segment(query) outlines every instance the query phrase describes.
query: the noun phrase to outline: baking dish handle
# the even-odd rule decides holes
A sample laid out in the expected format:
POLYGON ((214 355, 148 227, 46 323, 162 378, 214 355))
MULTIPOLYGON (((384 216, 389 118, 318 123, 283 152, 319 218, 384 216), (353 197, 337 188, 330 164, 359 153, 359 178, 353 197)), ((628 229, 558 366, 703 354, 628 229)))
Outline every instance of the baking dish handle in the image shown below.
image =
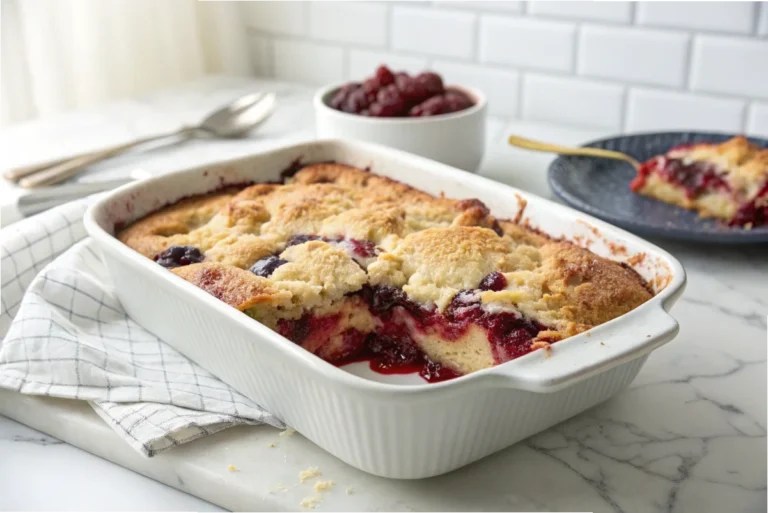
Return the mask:
POLYGON ((652 351, 673 339, 679 331, 679 324, 659 303, 648 309, 642 308, 626 314, 621 318, 597 327, 587 332, 552 345, 550 350, 539 350, 517 360, 492 368, 488 374, 494 386, 544 393, 556 392, 617 366, 648 355, 652 351))

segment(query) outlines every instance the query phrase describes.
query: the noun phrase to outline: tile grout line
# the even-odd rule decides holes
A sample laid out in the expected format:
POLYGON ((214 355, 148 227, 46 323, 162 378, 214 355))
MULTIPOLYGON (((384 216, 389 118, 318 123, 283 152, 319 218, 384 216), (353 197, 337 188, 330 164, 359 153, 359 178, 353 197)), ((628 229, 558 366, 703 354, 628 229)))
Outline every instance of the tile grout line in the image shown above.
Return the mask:
POLYGON ((622 133, 626 133, 628 129, 628 115, 629 101, 630 87, 626 86, 622 91, 622 95, 620 113, 620 121, 619 126, 622 133))
POLYGON ((761 10, 768 8, 768 3, 764 2, 754 2, 753 9, 753 24, 751 33, 755 38, 759 38, 760 18, 762 13, 761 10))
POLYGON ((523 97, 525 89, 524 73, 522 71, 518 71, 518 89, 517 106, 516 104, 517 111, 515 119, 523 119, 523 112, 524 104, 523 97))
POLYGON ((693 73, 693 61, 694 41, 695 33, 689 33, 688 38, 686 42, 684 74, 683 79, 683 89, 686 93, 691 91, 691 77, 693 73))
POLYGON ((752 106, 753 108, 754 102, 748 100, 742 108, 742 112, 741 114, 742 118, 741 120, 742 132, 746 134, 748 129, 750 113, 752 106))
POLYGON ((481 33, 482 17, 481 13, 476 13, 473 22, 474 33, 473 36, 473 49, 472 53, 473 57, 473 64, 480 64, 480 51, 481 33))

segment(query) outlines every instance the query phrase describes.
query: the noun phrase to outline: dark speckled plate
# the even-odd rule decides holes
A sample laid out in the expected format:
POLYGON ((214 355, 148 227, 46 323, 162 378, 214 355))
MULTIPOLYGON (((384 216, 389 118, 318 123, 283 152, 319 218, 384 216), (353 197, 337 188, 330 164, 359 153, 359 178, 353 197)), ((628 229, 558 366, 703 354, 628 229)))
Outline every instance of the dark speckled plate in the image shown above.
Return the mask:
MULTIPOLYGON (((630 164, 620 161, 588 157, 560 156, 549 166, 548 181, 555 195, 570 206, 638 234, 696 241, 729 244, 742 244, 768 242, 768 225, 748 230, 737 227, 729 227, 717 221, 700 218, 696 213, 633 193, 628 186, 636 173, 630 164)), ((660 133, 628 135, 595 141, 584 145, 623 152, 642 162, 679 144, 702 142, 721 142, 733 137, 729 134, 690 132, 660 133)), ((763 147, 768 147, 768 140, 749 138, 753 142, 763 147)))

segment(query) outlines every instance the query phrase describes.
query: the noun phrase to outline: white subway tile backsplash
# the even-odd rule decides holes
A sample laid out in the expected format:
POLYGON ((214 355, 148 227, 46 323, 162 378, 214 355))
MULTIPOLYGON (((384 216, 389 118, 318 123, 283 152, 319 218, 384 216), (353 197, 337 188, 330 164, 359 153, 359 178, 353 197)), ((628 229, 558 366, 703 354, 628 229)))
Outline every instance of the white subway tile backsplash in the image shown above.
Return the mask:
POLYGON ((757 30, 758 35, 765 37, 768 37, 768 2, 760 2, 759 9, 759 16, 757 30))
POLYGON ((438 1, 434 3, 439 7, 456 8, 461 8, 477 10, 502 11, 509 12, 522 12, 524 2, 520 1, 469 1, 438 1))
POLYGON ((292 80, 321 85, 344 80, 344 50, 340 47, 315 43, 276 39, 273 43, 273 65, 275 77, 285 80, 292 80))
POLYGON ((368 45, 383 46, 387 44, 388 16, 388 8, 386 4, 343 2, 310 2, 310 35, 316 38, 344 43, 356 43, 368 45))
POLYGON ((668 91, 648 89, 633 89, 629 91, 626 127, 628 131, 672 130, 685 129, 739 132, 740 130, 746 101, 668 91))
POLYGON ((534 15, 550 16, 578 20, 589 20, 619 23, 627 23, 631 22, 632 8, 631 2, 620 1, 610 2, 586 1, 533 1, 528 3, 528 12, 534 15))
POLYGON ((716 36, 697 36, 694 42, 691 77, 691 86, 694 90, 723 93, 764 98, 768 98, 768 41, 716 36))
POLYGON ((253 68, 256 74, 312 83, 360 80, 371 75, 381 63, 413 74, 430 68, 444 75, 446 81, 474 86, 487 93, 490 114, 613 130, 662 130, 688 128, 751 132, 768 136, 768 1, 759 2, 501 1, 439 1, 347 2, 246 2, 242 8, 253 68))
POLYGON ((564 72, 572 71, 573 66, 573 51, 575 42, 576 26, 569 23, 487 15, 480 19, 480 60, 486 62, 564 72))
POLYGON ((575 78, 556 77, 533 74, 525 74, 523 82, 523 117, 528 120, 559 123, 592 128, 620 129, 622 114, 623 86, 575 78))
POLYGON ((464 85, 477 88, 485 94, 488 101, 490 114, 506 117, 517 117, 519 92, 519 74, 513 71, 493 69, 477 65, 471 65, 442 61, 433 62, 432 68, 443 75, 446 84, 464 85))
POLYGON ((698 29, 748 34, 752 31, 755 12, 755 2, 733 1, 711 2, 675 2, 660 1, 656 2, 640 2, 637 8, 637 20, 638 24, 689 29, 698 29))
POLYGON ((303 2, 247 2, 243 4, 245 15, 245 22, 247 26, 266 32, 274 34, 295 35, 303 35, 306 31, 306 11, 307 5, 303 2))
POLYGON ((768 103, 756 103, 751 104, 749 110, 747 126, 746 130, 748 134, 757 136, 768 137, 768 103))
POLYGON ((688 41, 689 35, 674 32, 588 25, 583 27, 580 34, 578 68, 579 73, 596 77, 614 79, 622 81, 679 87, 684 84, 688 41))
POLYGON ((417 8, 406 6, 394 5, 392 19, 392 47, 397 50, 417 52, 439 56, 463 58, 470 59, 474 52, 474 34, 475 14, 466 11, 452 10, 437 10, 429 8, 417 8))
POLYGON ((386 52, 359 50, 350 50, 349 54, 348 79, 357 81, 361 81, 365 78, 371 76, 375 71, 378 66, 384 64, 388 66, 394 71, 405 71, 409 73, 417 73, 426 69, 428 63, 426 58, 410 56, 386 52))

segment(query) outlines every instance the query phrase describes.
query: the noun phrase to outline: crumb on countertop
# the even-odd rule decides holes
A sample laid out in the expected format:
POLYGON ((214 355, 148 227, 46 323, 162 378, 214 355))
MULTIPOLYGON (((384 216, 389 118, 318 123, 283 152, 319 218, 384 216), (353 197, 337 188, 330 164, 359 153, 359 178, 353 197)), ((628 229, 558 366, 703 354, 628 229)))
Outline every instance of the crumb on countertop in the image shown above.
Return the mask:
POLYGON ((300 472, 299 475, 300 482, 303 483, 307 480, 312 478, 321 476, 322 472, 315 466, 311 466, 306 469, 300 472))
POLYGON ((605 346, 606 344, 602 341, 600 341, 600 345, 605 346))
POLYGON ((274 448, 277 446, 273 443, 271 443, 267 445, 269 448, 274 448))
POLYGON ((651 335, 649 334, 645 337, 647 338, 651 338, 651 335))
POLYGON ((320 496, 315 496, 311 497, 305 497, 300 503, 300 507, 308 509, 315 509, 322 500, 320 496))
POLYGON ((317 492, 322 492, 330 490, 335 484, 335 482, 331 480, 327 481, 317 481, 314 486, 314 491, 317 492))
POLYGON ((591 333, 590 332, 586 332, 585 335, 586 338, 591 337, 591 333))
POLYGON ((354 493, 354 489, 351 487, 347 487, 345 491, 346 495, 352 495, 354 493))
POLYGON ((231 464, 229 466, 228 464, 227 470, 230 472, 238 472, 239 470, 238 468, 231 464))
POLYGON ((281 437, 288 436, 293 436, 296 432, 296 430, 292 428, 289 427, 279 433, 280 438, 281 437))

